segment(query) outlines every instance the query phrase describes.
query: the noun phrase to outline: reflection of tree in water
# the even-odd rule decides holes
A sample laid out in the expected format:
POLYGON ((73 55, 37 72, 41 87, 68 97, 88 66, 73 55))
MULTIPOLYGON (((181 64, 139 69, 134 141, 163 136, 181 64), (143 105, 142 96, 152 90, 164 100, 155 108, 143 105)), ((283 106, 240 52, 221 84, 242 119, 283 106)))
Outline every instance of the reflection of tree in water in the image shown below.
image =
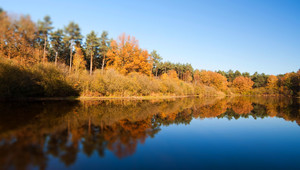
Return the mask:
POLYGON ((231 100, 230 104, 233 111, 238 114, 246 114, 250 113, 253 109, 252 102, 248 99, 244 97, 242 98, 235 98, 232 100, 231 100))
POLYGON ((195 118, 213 118, 218 116, 225 112, 228 106, 226 100, 224 99, 220 100, 218 100, 213 103, 209 103, 197 102, 198 103, 193 109, 193 114, 195 118))
POLYGON ((189 124, 193 118, 222 118, 233 119, 246 118, 250 116, 254 118, 275 117, 280 117, 288 121, 295 121, 299 124, 300 120, 299 109, 299 103, 287 99, 273 98, 269 99, 265 98, 243 98, 239 98, 209 99, 198 98, 161 101, 108 101, 60 102, 43 102, 20 104, 1 104, 0 108, 5 114, 0 114, 0 168, 7 169, 12 168, 21 169, 25 169, 30 166, 36 166, 42 169, 47 167, 49 155, 58 158, 67 166, 71 165, 76 162, 78 153, 83 151, 88 157, 96 153, 101 157, 105 156, 106 151, 111 151, 117 158, 123 158, 134 154, 138 145, 144 143, 148 137, 153 138, 160 130, 160 126, 167 126, 173 124, 189 124))

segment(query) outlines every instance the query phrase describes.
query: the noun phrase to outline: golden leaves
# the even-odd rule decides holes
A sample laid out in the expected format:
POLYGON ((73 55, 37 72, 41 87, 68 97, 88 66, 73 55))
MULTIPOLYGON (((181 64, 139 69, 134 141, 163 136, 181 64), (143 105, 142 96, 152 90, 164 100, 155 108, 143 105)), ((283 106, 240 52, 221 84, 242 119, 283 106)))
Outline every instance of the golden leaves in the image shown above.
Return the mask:
POLYGON ((152 60, 147 50, 142 50, 144 49, 139 48, 137 40, 129 35, 122 34, 119 38, 119 42, 115 41, 111 41, 111 49, 107 52, 108 62, 108 66, 113 68, 117 70, 121 73, 123 74, 127 74, 131 72, 138 72, 149 75, 151 74, 152 64, 152 60))
POLYGON ((240 93, 245 92, 251 89, 252 89, 252 87, 254 83, 251 79, 247 77, 239 76, 240 77, 236 77, 233 81, 233 87, 235 87, 237 91, 238 92, 240 93))

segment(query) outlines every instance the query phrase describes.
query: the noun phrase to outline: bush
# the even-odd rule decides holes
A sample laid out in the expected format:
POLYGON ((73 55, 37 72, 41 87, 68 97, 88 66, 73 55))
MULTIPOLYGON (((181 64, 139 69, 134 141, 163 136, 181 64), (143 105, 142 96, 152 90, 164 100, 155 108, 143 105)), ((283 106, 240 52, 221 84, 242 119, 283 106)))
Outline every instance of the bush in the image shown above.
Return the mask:
POLYGON ((61 68, 57 68, 52 64, 43 64, 34 65, 31 67, 27 67, 20 65, 12 60, 0 59, 0 98, 11 98, 34 97, 55 97, 78 96, 79 92, 67 81, 65 71, 61 68))
POLYGON ((224 93, 217 91, 215 88, 202 85, 193 86, 192 84, 167 75, 161 78, 150 77, 140 73, 133 72, 125 76, 112 69, 105 70, 104 72, 101 70, 95 70, 91 76, 86 70, 69 74, 68 67, 61 65, 56 66, 50 63, 27 66, 19 65, 12 60, 0 59, 0 88, 1 98, 37 97, 56 97, 79 96, 79 94, 83 96, 135 96, 180 95, 200 95, 209 96, 224 95, 224 93))

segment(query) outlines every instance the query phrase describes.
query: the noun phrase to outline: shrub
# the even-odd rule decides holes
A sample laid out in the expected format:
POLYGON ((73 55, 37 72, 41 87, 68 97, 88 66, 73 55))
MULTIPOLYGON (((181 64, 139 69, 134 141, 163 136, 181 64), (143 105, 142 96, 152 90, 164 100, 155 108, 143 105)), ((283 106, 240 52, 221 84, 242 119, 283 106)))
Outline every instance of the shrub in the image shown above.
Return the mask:
POLYGON ((34 65, 31 67, 26 67, 18 64, 12 60, 0 59, 0 90, 1 98, 9 98, 32 97, 55 97, 78 96, 79 92, 67 81, 65 72, 62 68, 58 68, 51 64, 42 64, 34 65))

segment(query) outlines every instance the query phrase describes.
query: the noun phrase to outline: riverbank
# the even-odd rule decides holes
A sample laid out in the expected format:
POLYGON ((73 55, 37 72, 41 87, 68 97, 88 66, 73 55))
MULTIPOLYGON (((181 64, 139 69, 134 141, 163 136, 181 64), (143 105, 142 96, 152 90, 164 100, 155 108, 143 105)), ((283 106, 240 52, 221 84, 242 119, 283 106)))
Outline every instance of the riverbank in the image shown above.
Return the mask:
MULTIPOLYGON (((76 97, 73 96, 69 97, 36 97, 20 98, 4 99, 0 99, 0 101, 56 101, 67 100, 71 101, 71 100, 75 101, 96 100, 115 100, 113 99, 120 100, 147 100, 166 99, 175 99, 180 98, 199 97, 203 97, 205 96, 193 95, 188 95, 184 96, 128 96, 124 97, 120 96, 111 96, 93 97, 84 96, 76 97)), ((219 96, 208 96, 211 97, 221 97, 219 96)))
MULTIPOLYGON (((70 72, 66 65, 56 65, 52 63, 42 63, 30 65, 21 65, 15 60, 0 58, 0 100, 89 100, 118 99, 160 99, 177 98, 189 96, 252 96, 297 96, 298 92, 294 92, 285 88, 283 90, 277 89, 272 89, 269 87, 253 88, 243 91, 238 90, 238 88, 226 83, 221 86, 219 81, 207 81, 208 78, 218 75, 221 80, 219 73, 207 73, 207 76, 201 78, 202 82, 196 81, 183 81, 177 77, 176 72, 172 72, 159 77, 151 76, 135 72, 127 74, 122 74, 113 69, 97 70, 90 75, 86 70, 70 72)), ((226 79, 224 76, 222 79, 226 79)))

